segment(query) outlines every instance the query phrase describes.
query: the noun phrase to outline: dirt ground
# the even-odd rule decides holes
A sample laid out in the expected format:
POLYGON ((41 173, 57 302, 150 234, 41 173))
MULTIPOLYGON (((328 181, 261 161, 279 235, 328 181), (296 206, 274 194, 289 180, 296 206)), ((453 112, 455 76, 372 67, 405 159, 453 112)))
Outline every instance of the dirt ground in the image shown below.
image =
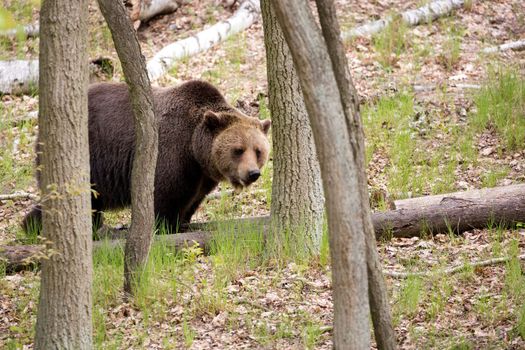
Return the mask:
MULTIPOLYGON (((494 127, 475 133, 472 140, 473 160, 463 167, 461 158, 449 172, 445 159, 468 156, 451 152, 476 111, 475 95, 495 67, 512 68, 523 78, 525 70, 525 53, 511 51, 489 55, 481 53, 482 48, 525 38, 525 4, 522 0, 474 1, 451 15, 435 22, 401 30, 405 31, 402 48, 397 52, 384 51, 377 38, 357 38, 345 44, 353 80, 362 101, 368 142, 375 142, 368 168, 369 188, 399 198, 525 182, 525 149, 507 147, 494 127), (412 149, 413 154, 443 152, 431 180, 418 187, 397 188, 392 183, 393 168, 396 164, 388 142, 381 143, 387 124, 372 129, 376 103, 386 97, 396 97, 407 93, 414 109, 410 125, 417 124, 412 149)), ((94 319, 103 329, 95 329, 97 349, 166 349, 185 348, 198 349, 331 349, 332 311, 330 268, 326 261, 290 262, 242 269, 222 287, 218 298, 211 287, 222 274, 217 259, 199 256, 189 259, 177 280, 176 295, 162 294, 162 287, 147 297, 148 308, 124 302, 117 294, 104 310, 99 304, 94 319)), ((386 271, 438 271, 449 266, 466 264, 465 270, 458 274, 402 279, 387 277, 396 333, 400 349, 525 349, 525 317, 523 263, 516 260, 480 268, 470 268, 468 263, 498 256, 515 256, 525 253, 525 224, 510 230, 496 226, 481 230, 471 230, 460 235, 440 234, 423 238, 395 238, 377 244, 386 271)), ((262 25, 260 20, 240 35, 196 56, 183 59, 157 84, 167 86, 191 79, 206 79, 217 85, 230 101, 255 117, 266 94, 266 68, 262 25)), ((9 349, 30 349, 38 295, 39 272, 27 271, 16 275, 0 276, 0 346, 9 349)), ((175 13, 158 17, 139 28, 139 37, 147 59, 164 46, 198 31, 204 26, 228 18, 237 7, 225 8, 210 1, 199 0, 183 6, 175 13)), ((32 177, 33 148, 38 128, 34 120, 14 127, 0 127, 0 146, 10 151, 1 154, 1 193, 10 193, 19 190, 37 193, 37 187, 32 177)), ((336 1, 343 31, 393 12, 416 8, 422 1, 376 0, 372 1, 336 1)), ((229 199, 210 201, 198 211, 195 221, 213 219, 218 207, 226 205, 236 217, 269 214, 269 188, 260 184, 248 193, 229 199), (261 189, 268 193, 260 195, 253 194, 261 189)), ((104 80, 121 81, 122 77, 116 54, 96 4, 90 5, 90 57, 109 57, 115 66, 115 75, 104 80)), ((0 201, 0 245, 20 243, 19 221, 32 205, 32 200, 0 201)), ((35 115, 38 108, 38 96, 1 96, 2 111, 13 118, 35 115)), ((4 43, 4 57, 38 58, 38 38, 4 43)), ((123 212, 109 219, 116 225, 127 224, 129 213, 123 212)), ((413 164, 412 176, 423 176, 427 168, 413 164)), ((38 10, 29 11, 34 21, 38 18, 38 10)), ((401 112, 394 112, 394 120, 401 117, 401 112)), ((6 6, 13 6, 14 1, 8 0, 6 6)))

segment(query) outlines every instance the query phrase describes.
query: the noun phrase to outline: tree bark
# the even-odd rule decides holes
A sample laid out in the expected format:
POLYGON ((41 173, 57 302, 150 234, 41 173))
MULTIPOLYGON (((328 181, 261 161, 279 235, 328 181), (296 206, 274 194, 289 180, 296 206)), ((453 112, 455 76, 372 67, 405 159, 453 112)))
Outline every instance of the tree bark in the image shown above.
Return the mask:
POLYGON ((358 152, 351 143, 344 116, 344 110, 328 50, 306 1, 274 0, 272 3, 292 55, 299 78, 314 135, 315 143, 322 171, 323 185, 326 196, 330 247, 333 275, 334 315, 334 349, 369 349, 370 339, 368 291, 364 226, 356 156, 358 152))
POLYGON ((154 207, 154 188, 155 172, 158 150, 158 133, 155 118, 151 85, 147 74, 145 60, 141 53, 140 46, 135 32, 123 6, 122 2, 111 0, 99 0, 100 8, 111 32, 117 53, 121 62, 126 81, 129 86, 134 118, 135 132, 135 147, 131 179, 132 222, 130 232, 126 242, 124 272, 125 278, 124 291, 133 294, 133 288, 140 280, 141 272, 147 261, 155 224, 154 207))
POLYGON ((417 198, 395 202, 396 210, 374 213, 374 224, 386 237, 390 234, 400 237, 411 237, 415 235, 432 234, 442 232, 461 232, 475 228, 483 228, 491 224, 498 225, 506 225, 525 221, 525 184, 501 187, 417 198))
POLYGON ((91 204, 88 134, 88 112, 87 103, 88 73, 87 36, 88 0, 66 1, 45 0, 42 4, 40 19, 41 36, 40 41, 40 80, 39 139, 41 154, 41 167, 40 186, 42 194, 46 199, 42 204, 42 235, 48 248, 57 252, 48 260, 43 260, 39 304, 36 326, 35 349, 92 349, 92 251, 91 204))
POLYGON ((396 349, 396 339, 393 327, 387 290, 383 275, 375 238, 370 212, 367 175, 366 174, 365 147, 363 126, 359 111, 359 105, 358 96, 353 83, 340 33, 340 29, 336 14, 335 6, 333 0, 316 0, 322 30, 328 49, 340 94, 344 112, 348 134, 350 138, 351 147, 354 152, 358 177, 361 212, 365 235, 367 258, 368 287, 370 307, 374 328, 374 333, 378 349, 396 349))
POLYGON ((289 50, 269 0, 261 0, 261 7, 265 40, 268 83, 269 106, 272 118, 273 166, 271 213, 273 228, 272 239, 278 248, 284 245, 286 240, 303 246, 297 247, 302 253, 319 254, 323 228, 324 198, 319 163, 317 159, 313 136, 301 90, 289 50))

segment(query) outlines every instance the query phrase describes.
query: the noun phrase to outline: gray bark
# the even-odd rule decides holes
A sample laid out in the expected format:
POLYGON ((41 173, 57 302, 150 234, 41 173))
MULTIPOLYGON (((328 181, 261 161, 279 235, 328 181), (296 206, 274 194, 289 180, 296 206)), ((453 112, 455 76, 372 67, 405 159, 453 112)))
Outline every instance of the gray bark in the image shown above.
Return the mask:
POLYGON ((497 225, 506 225, 525 221, 525 184, 508 186, 431 196, 417 198, 395 202, 396 209, 383 212, 374 213, 374 223, 387 237, 389 233, 398 237, 410 237, 415 235, 432 234, 443 232, 463 232, 470 229, 487 227, 490 223, 497 225))
POLYGON ((153 107, 153 96, 150 82, 147 74, 145 60, 141 53, 140 46, 135 32, 123 6, 122 2, 111 0, 99 0, 100 8, 111 32, 117 53, 122 64, 124 74, 129 87, 133 110, 135 130, 135 148, 131 180, 132 219, 130 232, 126 242, 124 271, 125 279, 124 290, 129 293, 133 293, 133 288, 140 280, 140 274, 147 260, 154 230, 155 221, 153 200, 155 172, 158 150, 158 134, 153 107))
POLYGON ((261 6, 265 39, 268 83, 269 106, 272 118, 273 170, 271 212, 274 230, 272 237, 277 245, 282 245, 288 235, 288 241, 305 245, 297 248, 309 253, 319 253, 323 227, 324 201, 319 163, 316 154, 314 140, 301 90, 290 53, 269 0, 262 0, 261 6))
POLYGON ((356 155, 358 151, 351 142, 344 116, 344 109, 327 47, 306 1, 296 0, 274 0, 272 3, 292 55, 299 78, 314 135, 315 143, 322 172, 323 185, 326 197, 331 258, 333 271, 334 321, 334 349, 368 349, 370 345, 370 337, 368 291, 365 238, 358 169, 356 155))
POLYGON ((347 130, 350 137, 351 146, 355 154, 360 194, 361 212, 366 242, 367 260, 368 282, 371 313, 374 327, 374 333, 378 349, 396 349, 396 338, 393 328, 387 290, 376 245, 368 197, 368 185, 366 170, 364 132, 360 115, 358 96, 353 83, 340 34, 340 29, 333 0, 316 0, 323 35, 327 45, 340 94, 345 116, 347 130))
POLYGON ((46 0, 42 4, 40 19, 41 36, 40 41, 40 80, 39 138, 41 154, 41 165, 40 186, 44 200, 42 204, 42 235, 48 248, 57 252, 49 259, 42 262, 41 284, 34 349, 92 349, 92 254, 91 203, 88 134, 88 117, 87 100, 88 78, 87 34, 88 0, 70 2, 46 0))

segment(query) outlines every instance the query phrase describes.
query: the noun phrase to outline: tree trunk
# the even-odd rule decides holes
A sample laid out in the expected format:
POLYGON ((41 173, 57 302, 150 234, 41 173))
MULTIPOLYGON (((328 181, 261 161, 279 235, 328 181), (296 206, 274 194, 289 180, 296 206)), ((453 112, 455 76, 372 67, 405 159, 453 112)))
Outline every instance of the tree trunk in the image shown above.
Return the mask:
POLYGON ((374 333, 378 349, 395 349, 397 344, 393 328, 387 290, 377 249, 370 212, 367 175, 366 174, 365 147, 363 126, 359 111, 359 105, 358 96, 353 83, 340 34, 340 29, 333 0, 316 0, 322 30, 328 49, 341 97, 348 133, 350 137, 351 146, 355 153, 360 195, 361 211, 365 234, 367 257, 368 284, 369 290, 370 306, 374 328, 374 333))
POLYGON ((40 92, 39 139, 41 154, 41 172, 42 210, 42 236, 48 248, 57 252, 48 260, 43 261, 39 302, 34 349, 92 349, 92 255, 91 202, 88 133, 88 106, 87 102, 88 74, 87 37, 88 1, 84 0, 71 2, 46 0, 42 4, 40 19, 41 36, 40 43, 40 71, 39 88, 40 92))
POLYGON ((323 185, 326 196, 331 258, 333 271, 334 327, 334 349, 370 349, 370 337, 368 291, 364 226, 360 191, 358 178, 359 172, 356 156, 358 152, 350 141, 340 94, 326 45, 308 5, 308 1, 290 0, 274 0, 272 3, 292 55, 299 78, 314 135, 315 143, 322 172, 323 185))
POLYGON ((122 2, 111 0, 99 0, 100 8, 111 32, 117 53, 122 64, 123 71, 130 90, 130 94, 133 110, 135 130, 135 147, 131 179, 132 222, 130 232, 126 242, 124 271, 125 279, 124 290, 129 293, 133 293, 133 288, 140 280, 141 272, 147 261, 155 224, 154 207, 154 183, 158 149, 158 134, 153 107, 153 97, 150 82, 147 74, 145 60, 141 53, 140 46, 135 32, 123 6, 122 2))
POLYGON ((274 231, 272 237, 275 241, 276 247, 284 245, 286 241, 303 245, 297 248, 306 253, 319 253, 323 227, 324 200, 319 163, 316 154, 314 140, 302 94, 289 50, 269 0, 262 0, 261 5, 265 39, 267 66, 269 105, 272 118, 273 164, 273 173, 271 211, 274 231))

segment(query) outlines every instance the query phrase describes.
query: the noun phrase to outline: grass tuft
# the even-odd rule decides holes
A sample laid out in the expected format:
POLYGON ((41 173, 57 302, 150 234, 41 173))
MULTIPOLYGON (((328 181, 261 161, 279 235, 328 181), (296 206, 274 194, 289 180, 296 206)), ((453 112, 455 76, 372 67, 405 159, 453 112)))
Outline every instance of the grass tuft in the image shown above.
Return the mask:
POLYGON ((486 84, 482 88, 475 98, 477 113, 473 114, 471 122, 474 127, 479 131, 492 128, 502 137, 505 146, 512 150, 519 149, 525 147, 525 79, 519 74, 517 70, 502 68, 495 71, 493 70, 489 72, 489 78, 486 84))

